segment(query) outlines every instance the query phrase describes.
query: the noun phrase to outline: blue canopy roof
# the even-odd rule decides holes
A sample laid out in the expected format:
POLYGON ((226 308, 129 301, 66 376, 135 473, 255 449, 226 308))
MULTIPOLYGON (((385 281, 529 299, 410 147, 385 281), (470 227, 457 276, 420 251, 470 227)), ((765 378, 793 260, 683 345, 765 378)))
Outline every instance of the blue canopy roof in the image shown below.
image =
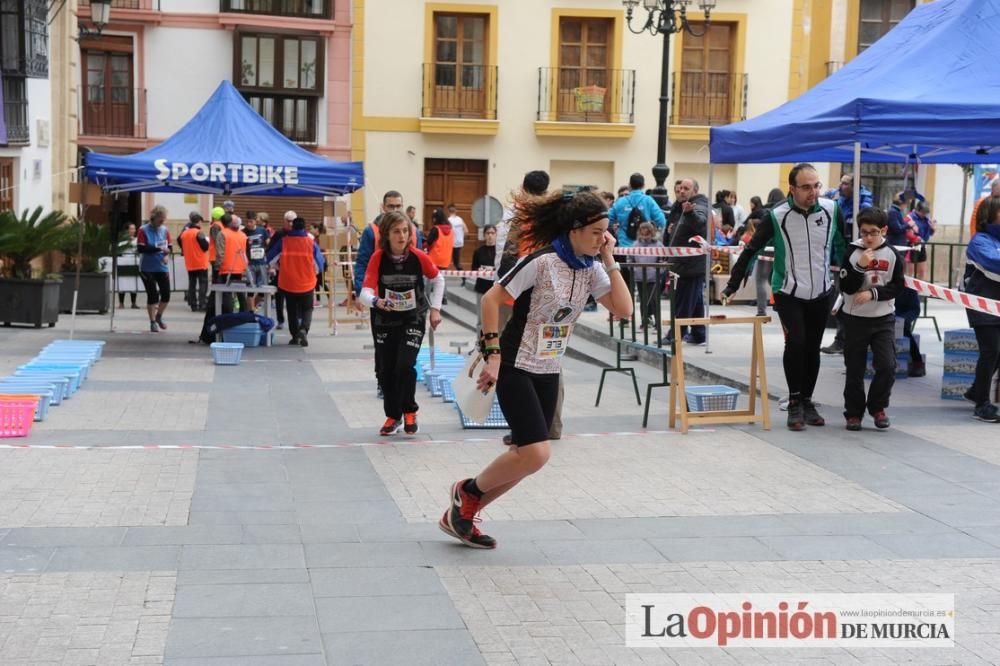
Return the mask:
POLYGON ((363 186, 364 176, 362 162, 336 162, 306 151, 283 136, 255 111, 229 81, 223 81, 197 114, 172 136, 159 145, 138 153, 122 156, 90 152, 83 155, 86 177, 109 191, 186 192, 219 194, 294 195, 335 195, 351 192, 363 186))
POLYGON ((855 142, 860 142, 865 162, 900 162, 913 155, 928 163, 992 163, 1000 161, 1000 72, 997 68, 996 41, 1000 31, 1000 0, 941 0, 916 7, 890 32, 834 74, 799 97, 771 111, 742 122, 711 129, 710 154, 712 163, 819 162, 852 162, 855 142))

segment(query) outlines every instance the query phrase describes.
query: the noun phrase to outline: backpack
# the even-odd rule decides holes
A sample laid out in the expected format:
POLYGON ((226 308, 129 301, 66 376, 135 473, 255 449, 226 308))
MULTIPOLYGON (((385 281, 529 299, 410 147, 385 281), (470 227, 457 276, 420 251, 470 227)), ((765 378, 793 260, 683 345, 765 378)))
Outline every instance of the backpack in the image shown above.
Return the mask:
POLYGON ((625 231, 627 237, 633 241, 637 239, 638 231, 641 224, 647 220, 640 207, 637 204, 630 212, 627 221, 625 231))

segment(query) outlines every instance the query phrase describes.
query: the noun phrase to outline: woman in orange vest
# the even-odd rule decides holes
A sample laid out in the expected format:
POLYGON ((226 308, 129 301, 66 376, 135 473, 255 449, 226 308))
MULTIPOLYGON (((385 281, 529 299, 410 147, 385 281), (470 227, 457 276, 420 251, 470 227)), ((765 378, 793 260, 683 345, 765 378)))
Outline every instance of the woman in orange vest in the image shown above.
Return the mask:
POLYGON ((314 304, 313 293, 317 283, 317 276, 325 270, 325 261, 318 246, 306 230, 306 221, 300 217, 295 217, 290 231, 276 239, 270 246, 267 252, 267 260, 269 265, 277 269, 278 278, 277 285, 284 298, 287 309, 288 326, 291 337, 288 344, 297 344, 304 347, 308 346, 307 336, 310 329, 314 304))
MULTIPOLYGON (((223 227, 221 232, 216 235, 216 258, 214 262, 214 274, 213 283, 222 284, 233 282, 243 282, 247 267, 246 246, 246 237, 238 228, 238 219, 227 213, 222 217, 223 227)), ((232 294, 226 292, 223 296, 223 313, 233 312, 232 301, 232 294)), ((247 309, 246 295, 240 292, 237 296, 240 311, 244 313, 247 309)))
POLYGON ((436 267, 441 270, 446 270, 451 265, 454 242, 453 228, 442 209, 434 209, 432 213, 432 226, 427 239, 427 253, 436 267))
POLYGON ((184 259, 188 277, 188 284, 187 301, 192 311, 204 311, 207 297, 209 259, 208 255, 209 242, 202 232, 200 225, 203 220, 202 216, 196 212, 191 212, 189 216, 189 226, 179 235, 179 242, 184 259))

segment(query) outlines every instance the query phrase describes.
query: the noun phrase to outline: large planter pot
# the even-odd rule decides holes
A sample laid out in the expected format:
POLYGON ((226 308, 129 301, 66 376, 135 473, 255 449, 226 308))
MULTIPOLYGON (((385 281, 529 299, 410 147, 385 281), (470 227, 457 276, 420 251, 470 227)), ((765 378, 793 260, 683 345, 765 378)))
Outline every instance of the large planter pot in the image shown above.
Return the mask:
MULTIPOLYGON (((77 312, 96 312, 102 314, 106 313, 110 306, 110 275, 105 273, 81 273, 79 292, 77 298, 77 312)), ((71 312, 76 276, 74 272, 63 272, 62 277, 62 283, 59 294, 59 312, 67 313, 71 312)))
POLYGON ((7 327, 15 323, 32 325, 39 329, 43 324, 54 326, 58 319, 59 311, 59 298, 60 280, 42 280, 0 279, 0 323, 7 327))

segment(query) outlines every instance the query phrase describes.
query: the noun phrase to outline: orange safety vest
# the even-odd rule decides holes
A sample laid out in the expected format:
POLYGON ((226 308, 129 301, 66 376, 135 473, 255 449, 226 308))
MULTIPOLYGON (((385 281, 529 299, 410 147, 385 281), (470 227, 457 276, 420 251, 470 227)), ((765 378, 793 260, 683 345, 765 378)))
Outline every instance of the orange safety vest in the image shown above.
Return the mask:
POLYGON ((190 227, 179 235, 179 241, 184 257, 186 270, 190 272, 192 271, 205 270, 209 269, 209 259, 207 250, 202 250, 197 241, 197 237, 201 233, 201 229, 196 227, 190 227))
POLYGON ((440 269, 445 269, 450 266, 452 259, 452 254, 454 243, 454 235, 450 233, 446 235, 439 231, 439 234, 432 247, 429 248, 428 254, 431 259, 432 263, 440 269))
POLYGON ((215 234, 211 231, 214 229, 222 230, 223 226, 221 222, 216 220, 211 223, 209 233, 209 240, 210 244, 209 251, 209 260, 211 263, 215 263, 217 256, 217 252, 215 238, 215 234))
POLYGON ((314 240, 308 236, 284 236, 281 241, 280 261, 278 275, 278 288, 285 292, 297 294, 310 292, 316 287, 316 268, 314 258, 314 240))
POLYGON ((225 238, 224 253, 219 272, 221 274, 227 274, 242 275, 247 268, 246 245, 247 236, 239 231, 226 228, 221 231, 225 238))
MULTIPOLYGON (((371 225, 374 236, 374 247, 373 251, 380 249, 379 245, 380 241, 380 229, 378 224, 372 221, 371 225)), ((411 247, 416 247, 417 237, 417 228, 415 224, 411 222, 411 234, 410 243, 411 247)))

